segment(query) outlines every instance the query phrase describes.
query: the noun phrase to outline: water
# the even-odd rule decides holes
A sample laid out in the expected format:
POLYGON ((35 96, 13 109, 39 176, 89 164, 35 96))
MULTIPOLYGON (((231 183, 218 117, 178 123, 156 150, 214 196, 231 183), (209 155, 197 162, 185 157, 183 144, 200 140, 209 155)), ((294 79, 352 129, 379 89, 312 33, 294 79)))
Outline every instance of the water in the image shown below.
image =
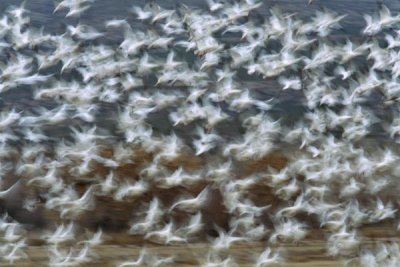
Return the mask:
MULTIPOLYGON (((146 26, 135 18, 129 10, 134 4, 142 6, 148 1, 112 0, 98 0, 94 2, 90 9, 83 13, 80 18, 65 18, 66 11, 60 11, 54 14, 55 0, 27 0, 26 4, 31 22, 29 26, 43 29, 47 32, 54 34, 61 34, 65 32, 67 25, 87 24, 95 27, 100 31, 106 33, 105 37, 97 42, 117 46, 123 39, 122 31, 111 30, 104 28, 104 21, 111 19, 126 19, 134 30, 145 30, 146 26)), ((295 12, 297 16, 305 20, 309 19, 316 11, 326 8, 339 14, 348 14, 341 24, 344 28, 334 31, 329 38, 334 41, 340 41, 346 39, 359 39, 361 30, 364 25, 364 20, 362 15, 366 13, 371 14, 378 10, 380 4, 376 1, 316 1, 311 5, 307 5, 307 1, 263 1, 263 6, 255 11, 250 13, 250 17, 262 19, 268 16, 270 8, 277 5, 282 11, 295 12)), ((289 126, 301 118, 308 109, 304 106, 305 100, 301 92, 282 92, 275 79, 262 79, 247 75, 244 70, 239 70, 240 84, 252 91, 252 96, 262 100, 276 98, 274 108, 269 114, 277 119, 282 118, 289 126)), ((12 108, 26 112, 33 112, 36 106, 55 107, 57 103, 36 100, 32 98, 33 89, 28 86, 23 86, 2 94, 0 102, 1 108, 8 110, 12 108)), ((385 122, 390 121, 393 113, 398 111, 383 105, 380 100, 381 96, 377 94, 372 94, 364 105, 370 107, 374 114, 385 122)), ((115 117, 117 110, 117 105, 100 103, 101 107, 96 124, 101 127, 115 129, 115 117)), ((150 115, 149 121, 155 130, 165 134, 170 132, 173 128, 165 112, 158 112, 150 115)), ((180 1, 154 1, 165 8, 172 9, 184 5, 194 9, 207 9, 205 1, 194 1, 190 0, 180 1)), ((233 120, 219 127, 220 134, 224 136, 239 136, 241 127, 233 124, 238 121, 234 118, 239 114, 228 111, 233 120)), ((239 38, 234 33, 221 36, 220 40, 228 45, 238 42, 239 38)), ((21 1, 6 0, 0 2, 0 13, 5 12, 10 5, 20 5, 21 1)), ((385 5, 394 13, 400 11, 400 1, 385 1, 385 5)), ((371 137, 378 138, 387 138, 382 133, 380 125, 373 125, 371 137)), ((193 62, 194 56, 190 53, 185 53, 181 48, 181 55, 189 62, 193 62)), ((65 136, 65 125, 50 131, 65 136)), ((183 127, 183 129, 176 129, 183 137, 188 129, 183 127)), ((70 121, 71 125, 75 125, 75 121, 70 121)))

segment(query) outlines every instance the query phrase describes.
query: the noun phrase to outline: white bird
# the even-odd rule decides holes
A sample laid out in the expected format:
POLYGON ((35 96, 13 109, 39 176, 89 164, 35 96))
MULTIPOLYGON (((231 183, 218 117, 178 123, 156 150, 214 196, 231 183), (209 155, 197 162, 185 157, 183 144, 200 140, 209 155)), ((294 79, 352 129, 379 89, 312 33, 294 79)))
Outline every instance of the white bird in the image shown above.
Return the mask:
POLYGON ((163 10, 160 6, 156 5, 154 5, 154 9, 157 10, 154 14, 152 18, 151 23, 153 23, 153 24, 157 22, 165 19, 172 16, 175 12, 175 10, 163 10))
POLYGON ((60 267, 72 266, 74 265, 73 258, 73 250, 71 249, 70 248, 68 252, 64 251, 59 251, 56 244, 51 247, 51 251, 52 255, 50 256, 49 263, 51 266, 60 267))
POLYGON ((341 46, 342 51, 341 54, 341 63, 345 63, 354 58, 355 57, 362 55, 365 53, 370 45, 368 44, 364 44, 357 46, 351 41, 348 38, 343 46, 341 46))
POLYGON ((354 70, 352 69, 348 69, 346 70, 343 66, 339 65, 335 68, 335 70, 334 71, 336 75, 342 76, 341 77, 341 79, 344 80, 348 79, 354 72, 354 70))
POLYGON ((366 188, 371 195, 375 195, 385 189, 390 183, 390 179, 387 177, 380 177, 382 178, 368 179, 366 188))
POLYGON ((391 49, 395 48, 400 47, 400 41, 397 34, 396 38, 389 34, 386 34, 385 37, 385 39, 388 44, 388 48, 391 49))
POLYGON ((143 82, 141 78, 136 77, 129 73, 128 72, 122 80, 121 83, 124 89, 125 90, 127 91, 135 88, 143 86, 143 82))
POLYGON ((240 45, 232 47, 229 51, 230 55, 233 61, 230 65, 234 68, 238 68, 244 64, 251 61, 253 58, 255 53, 255 49, 256 49, 255 45, 240 45))
POLYGON ((65 9, 69 9, 68 14, 67 12, 66 17, 72 17, 79 16, 85 11, 90 8, 90 3, 94 2, 94 0, 63 0, 56 6, 53 12, 54 13, 55 13, 60 10, 65 9))
POLYGON ((177 233, 179 236, 183 236, 188 237, 192 236, 198 233, 200 233, 204 226, 204 224, 202 221, 202 214, 200 211, 190 217, 188 224, 184 226, 177 229, 177 233))
POLYGON ((131 30, 125 30, 124 33, 124 39, 121 43, 119 47, 122 49, 124 55, 126 56, 131 55, 135 55, 139 53, 140 49, 148 44, 148 41, 144 32, 134 32, 131 30))
POLYGON ((231 255, 227 257, 226 257, 223 261, 217 253, 213 251, 209 251, 207 255, 207 261, 202 263, 201 267, 236 267, 238 266, 235 261, 231 255))
POLYGON ((225 161, 221 164, 215 165, 211 165, 207 167, 207 171, 206 175, 213 181, 218 184, 222 184, 230 178, 231 178, 233 168, 233 164, 232 161, 228 160, 229 161, 225 161))
POLYGON ((202 263, 201 267, 236 267, 237 265, 232 256, 229 256, 222 260, 217 253, 213 252, 209 252, 207 256, 207 261, 202 263))
POLYGON ((78 243, 86 244, 87 246, 92 247, 100 245, 104 242, 103 236, 104 234, 100 227, 99 230, 95 233, 93 235, 90 239, 79 242, 78 243))
POLYGON ((42 236, 47 242, 47 243, 56 244, 64 242, 69 240, 73 240, 75 237, 75 228, 73 223, 71 222, 66 226, 63 224, 59 225, 53 234, 46 234, 42 236))
POLYGON ((292 89, 294 90, 298 90, 302 89, 302 84, 301 80, 297 77, 290 77, 286 78, 286 77, 281 76, 278 78, 278 82, 283 86, 282 90, 292 89))
POLYGON ((174 51, 170 51, 167 56, 166 61, 163 66, 163 68, 167 70, 171 70, 183 65, 186 63, 179 61, 174 61, 175 53, 174 51))
POLYGON ((33 143, 39 143, 43 141, 49 140, 50 138, 46 135, 41 132, 39 128, 26 128, 28 129, 24 129, 23 134, 24 132, 24 139, 29 141, 33 143))
POLYGON ((167 176, 159 181, 159 187, 162 188, 170 188, 183 185, 184 177, 185 176, 187 175, 182 167, 179 167, 178 169, 174 171, 171 175, 167 176))
POLYGON ((97 105, 95 104, 90 104, 86 105, 81 105, 76 107, 75 112, 75 114, 71 117, 74 118, 78 118, 86 122, 94 122, 95 120, 96 114, 98 110, 99 110, 97 105))
POLYGON ((149 19, 154 16, 153 12, 147 4, 144 8, 139 7, 137 6, 133 6, 131 10, 131 11, 137 15, 137 19, 142 20, 142 21, 145 20, 149 19))
POLYGON ((305 238, 308 232, 308 231, 305 224, 297 221, 293 219, 288 219, 283 221, 282 221, 277 225, 275 227, 275 231, 271 236, 269 240, 271 241, 269 242, 275 243, 278 241, 288 241, 297 242, 305 238))
POLYGON ((239 97, 234 97, 230 103, 230 108, 233 110, 237 111, 241 111, 254 105, 256 101, 250 96, 250 92, 248 89, 244 90, 243 90, 239 97))
POLYGON ((290 179, 291 177, 291 173, 289 172, 289 168, 286 167, 281 169, 282 170, 276 170, 270 167, 268 167, 269 172, 270 172, 269 176, 271 179, 271 184, 275 186, 290 179))
POLYGON ((378 34, 382 29, 382 25, 380 20, 378 16, 373 16, 366 14, 363 16, 366 23, 366 25, 362 32, 364 35, 368 35, 372 36, 378 34))
POLYGON ((90 251, 90 247, 89 245, 85 245, 79 252, 79 254, 77 256, 73 257, 73 263, 78 265, 83 264, 90 261, 89 253, 90 251))
POLYGON ((21 112, 16 112, 13 108, 13 110, 6 112, 2 112, 0 115, 0 129, 5 129, 3 128, 9 127, 14 124, 18 122, 18 121, 22 116, 21 117, 21 112))
POLYGON ((174 44, 181 47, 182 47, 186 49, 186 52, 195 50, 196 46, 196 42, 192 41, 180 40, 182 41, 178 41, 174 44))
POLYGON ((312 57, 310 58, 304 58, 304 60, 306 64, 305 69, 308 70, 314 70, 320 66, 336 59, 339 54, 338 50, 333 49, 326 43, 320 43, 317 49, 313 50, 312 57))
POLYGON ((81 24, 79 24, 75 27, 71 25, 68 25, 67 28, 68 31, 72 37, 76 37, 83 40, 94 40, 104 36, 104 33, 101 33, 99 32, 94 28, 90 26, 81 24))
POLYGON ((171 206, 169 210, 170 212, 176 209, 182 210, 188 212, 197 212, 204 206, 208 199, 207 199, 210 189, 207 185, 195 198, 183 199, 176 202, 171 206))
POLYGON ((398 156, 390 149, 385 149, 382 154, 383 154, 381 159, 377 161, 374 165, 375 165, 376 170, 380 170, 380 171, 389 169, 397 162, 398 158, 398 156))
POLYGON ((26 13, 30 12, 25 8, 25 2, 21 2, 23 3, 19 6, 12 6, 8 11, 9 15, 10 13, 20 24, 23 20, 23 16, 27 14, 26 13))
POLYGON ((54 166, 49 166, 49 167, 46 174, 44 175, 38 176, 31 179, 26 183, 29 185, 31 185, 33 183, 37 183, 41 185, 42 186, 50 186, 56 183, 58 179, 59 170, 58 167, 54 166))
POLYGON ((74 215, 79 214, 84 211, 92 209, 94 204, 93 197, 93 190, 94 192, 93 186, 90 186, 80 198, 68 201, 61 206, 63 206, 62 210, 60 214, 61 218, 65 218, 65 215, 74 215))
POLYGON ((14 80, 15 83, 19 85, 35 85, 35 84, 48 81, 53 75, 54 74, 45 75, 41 75, 37 73, 34 74, 30 76, 18 78, 14 80))
POLYGON ((384 220, 388 218, 393 218, 395 215, 397 211, 397 209, 394 209, 392 203, 389 202, 385 205, 381 199, 379 197, 376 202, 376 208, 373 208, 370 212, 369 216, 369 220, 372 222, 378 222, 384 220))
POLYGON ((196 154, 197 156, 209 151, 217 146, 217 142, 222 139, 221 138, 218 134, 210 133, 206 133, 203 128, 198 127, 197 129, 196 127, 196 133, 199 137, 199 139, 195 139, 193 142, 194 148, 195 146, 196 154))
POLYGON ((126 19, 110 19, 112 20, 108 20, 105 22, 105 26, 111 28, 119 28, 130 27, 130 26, 126 19))
POLYGON ((21 239, 22 235, 23 237, 23 232, 20 226, 21 225, 19 225, 15 223, 10 223, 5 227, 4 240, 11 243, 21 239))
POLYGON ((146 248, 142 248, 137 259, 134 261, 127 261, 122 263, 117 266, 120 267, 128 267, 141 266, 145 265, 147 261, 149 256, 148 252, 146 248))
POLYGON ((150 203, 143 222, 138 223, 134 223, 131 227, 129 231, 129 233, 133 234, 138 233, 142 233, 144 234, 150 230, 153 226, 159 224, 164 214, 160 201, 158 198, 153 198, 153 199, 150 203))
POLYGON ((26 248, 26 239, 22 239, 15 243, 11 243, 11 245, 8 245, 7 243, 6 248, 11 250, 6 254, 6 251, 4 251, 3 259, 7 260, 9 262, 14 265, 14 261, 17 261, 23 259, 27 259, 28 257, 28 255, 22 250, 25 246, 26 248))
POLYGON ((91 128, 83 129, 78 129, 74 127, 72 127, 70 128, 73 134, 73 136, 74 140, 78 143, 90 143, 96 140, 101 139, 105 139, 109 137, 107 136, 102 136, 95 133, 97 129, 96 125, 91 128))
POLYGON ((247 214, 253 214, 256 216, 261 216, 263 212, 271 207, 271 205, 267 205, 260 207, 256 206, 250 199, 245 199, 242 201, 238 201, 236 204, 236 209, 239 213, 239 217, 240 216, 247 214))
POLYGON ((259 256, 255 265, 257 267, 263 267, 279 265, 283 263, 283 259, 280 254, 275 252, 274 254, 271 249, 272 248, 267 247, 259 256))
POLYGON ((299 195, 294 203, 295 204, 290 205, 279 210, 278 210, 276 214, 277 218, 283 218, 281 217, 288 218, 293 217, 298 213, 302 211, 306 211, 308 206, 307 207, 308 202, 305 199, 305 197, 302 193, 300 196, 299 195))
POLYGON ((121 185, 117 191, 115 192, 114 197, 115 200, 120 201, 124 200, 126 198, 138 197, 142 195, 149 190, 149 184, 142 179, 138 180, 140 181, 137 181, 133 184, 126 183, 125 185, 121 185))
POLYGON ((150 58, 148 54, 149 53, 144 53, 139 62, 137 70, 137 74, 141 75, 145 75, 149 73, 154 69, 160 66, 159 65, 159 64, 149 62, 150 58))
POLYGON ((166 257, 162 257, 152 256, 149 261, 148 266, 160 267, 167 266, 171 266, 171 264, 175 263, 175 257, 173 256, 166 257))
POLYGON ((145 222, 148 222, 152 224, 156 224, 159 223, 164 213, 161 206, 160 202, 158 198, 152 198, 154 199, 150 202, 145 218, 145 222))
POLYGON ((98 186, 100 186, 100 188, 101 192, 107 194, 114 190, 118 187, 117 183, 115 181, 115 175, 113 171, 110 171, 110 172, 100 184, 99 182, 98 186))
POLYGON ((9 141, 18 141, 20 138, 12 132, 7 132, 3 131, 5 132, 0 133, 0 144, 4 145, 9 141))
POLYGON ((385 28, 390 27, 394 24, 399 22, 400 20, 400 15, 392 16, 390 11, 389 8, 384 5, 382 5, 380 11, 379 9, 379 14, 380 22, 381 26, 385 28))
POLYGON ((216 251, 224 251, 228 250, 233 243, 244 242, 245 242, 249 241, 247 237, 233 236, 234 229, 227 233, 222 229, 219 226, 215 225, 215 227, 218 233, 218 237, 213 240, 212 245, 212 249, 216 251))
POLYGON ((316 15, 313 19, 313 20, 315 27, 315 31, 318 32, 319 36, 325 37, 326 36, 330 33, 330 29, 339 27, 339 21, 340 21, 348 15, 335 16, 333 13, 326 11, 322 12, 317 10, 316 15))
POLYGON ((171 16, 166 18, 166 19, 164 23, 161 23, 161 27, 164 32, 165 33, 169 36, 173 35, 177 35, 182 34, 186 32, 183 22, 179 16, 175 14, 174 14, 171 16))
POLYGON ((285 185, 278 187, 275 194, 279 196, 283 199, 285 200, 289 200, 291 198, 300 191, 300 187, 297 181, 297 179, 293 178, 291 182, 286 185, 285 185))
POLYGON ((357 234, 356 235, 356 231, 348 231, 347 227, 345 226, 340 229, 338 233, 331 234, 328 238, 328 243, 327 247, 328 249, 328 253, 333 256, 336 256, 342 254, 348 254, 350 250, 351 251, 354 251, 359 245, 360 241, 357 234))
POLYGON ((363 187, 363 185, 355 180, 356 179, 352 178, 350 179, 350 183, 344 186, 340 192, 340 197, 351 197, 355 196, 360 192, 363 187))
POLYGON ((223 8, 224 6, 224 4, 223 3, 212 0, 206 0, 208 7, 211 12, 214 12, 223 8))
POLYGON ((171 222, 167 224, 161 230, 157 230, 149 232, 144 236, 145 239, 159 244, 181 243, 186 243, 186 238, 181 237, 177 236, 174 232, 174 224, 175 223, 171 222))
POLYGON ((40 112, 40 117, 36 119, 43 122, 43 124, 48 124, 52 125, 57 124, 67 119, 68 117, 68 112, 70 109, 70 105, 68 104, 62 104, 62 105, 55 108, 51 110, 48 110, 44 108, 40 108, 36 109, 40 112))

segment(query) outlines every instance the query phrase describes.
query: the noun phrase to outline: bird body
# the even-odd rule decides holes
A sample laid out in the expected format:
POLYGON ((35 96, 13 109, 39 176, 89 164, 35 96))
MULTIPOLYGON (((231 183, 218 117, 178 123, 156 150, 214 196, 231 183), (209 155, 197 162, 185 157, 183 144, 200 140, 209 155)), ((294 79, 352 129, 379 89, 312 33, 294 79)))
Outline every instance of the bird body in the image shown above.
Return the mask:
POLYGON ((245 237, 235 236, 232 235, 232 232, 228 233, 225 233, 222 229, 217 226, 216 226, 219 236, 213 241, 212 248, 217 251, 224 251, 228 250, 233 243, 242 242, 247 242, 248 238, 245 237))
POLYGON ((144 237, 145 239, 161 244, 179 243, 186 242, 186 239, 178 236, 173 233, 174 229, 173 230, 174 226, 172 222, 166 225, 160 230, 152 231, 147 233, 144 237))
POLYGON ((192 198, 180 200, 176 202, 170 207, 169 211, 173 211, 175 209, 183 210, 189 212, 196 212, 202 208, 205 205, 209 191, 209 187, 205 187, 195 198, 192 198))

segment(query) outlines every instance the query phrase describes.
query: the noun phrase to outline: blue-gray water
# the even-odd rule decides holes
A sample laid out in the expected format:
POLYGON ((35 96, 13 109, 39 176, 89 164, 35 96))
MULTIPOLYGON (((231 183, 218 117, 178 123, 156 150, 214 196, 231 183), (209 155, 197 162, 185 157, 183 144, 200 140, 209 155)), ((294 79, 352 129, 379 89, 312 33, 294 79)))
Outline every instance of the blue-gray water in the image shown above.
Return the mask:
MULTIPOLYGON (((147 1, 113 0, 96 0, 89 9, 77 18, 65 18, 66 11, 53 12, 56 2, 52 0, 26 0, 25 5, 28 10, 31 21, 29 27, 44 28, 45 32, 56 34, 64 33, 67 25, 75 25, 81 23, 95 26, 99 31, 107 33, 103 39, 99 41, 108 44, 117 45, 122 41, 123 37, 120 31, 107 30, 104 26, 105 21, 111 19, 127 19, 133 29, 144 29, 144 24, 137 20, 130 9, 133 5, 144 5, 147 1)), ((335 41, 347 39, 359 39, 361 30, 365 25, 363 14, 371 14, 377 11, 382 3, 378 1, 350 1, 346 0, 338 1, 315 1, 309 6, 307 0, 289 0, 287 1, 263 1, 263 6, 250 14, 251 17, 255 17, 261 20, 268 16, 269 8, 278 5, 284 12, 295 12, 297 16, 305 20, 309 19, 316 11, 326 8, 339 14, 348 14, 341 23, 342 29, 336 30, 329 38, 335 41)), ((260 99, 276 98, 275 105, 271 113, 275 118, 282 118, 289 123, 297 121, 306 111, 301 93, 293 92, 282 92, 274 79, 264 80, 248 76, 242 71, 239 75, 242 84, 246 85, 260 99)), ((13 108, 20 110, 28 111, 38 106, 54 107, 54 103, 32 100, 32 89, 26 86, 2 94, 0 103, 3 108, 13 108)), ((391 120, 391 114, 398 111, 382 105, 379 94, 372 94, 369 101, 365 104, 373 109, 376 115, 386 121, 391 120)), ((116 105, 103 105, 96 124, 113 129, 113 118, 107 115, 116 113, 116 105)), ((165 8, 175 8, 183 4, 193 8, 207 9, 205 1, 177 1, 153 1, 165 8)), ((149 120, 154 128, 163 132, 168 132, 172 127, 162 112, 158 112, 150 116, 149 120)), ((222 135, 235 135, 241 127, 235 127, 231 120, 227 123, 222 123, 219 130, 222 135)), ((0 13, 4 12, 12 5, 20 5, 23 1, 3 0, 0 4, 0 13)), ((393 12, 400 11, 400 1, 384 1, 384 4, 393 12)), ((380 125, 373 125, 372 137, 384 137, 380 125)), ((239 37, 232 34, 222 36, 223 41, 235 43, 239 37)), ((66 129, 62 127, 57 129, 48 129, 63 135, 66 129)), ((234 121, 235 114, 231 112, 234 121)), ((185 129, 181 129, 184 136, 185 129)))

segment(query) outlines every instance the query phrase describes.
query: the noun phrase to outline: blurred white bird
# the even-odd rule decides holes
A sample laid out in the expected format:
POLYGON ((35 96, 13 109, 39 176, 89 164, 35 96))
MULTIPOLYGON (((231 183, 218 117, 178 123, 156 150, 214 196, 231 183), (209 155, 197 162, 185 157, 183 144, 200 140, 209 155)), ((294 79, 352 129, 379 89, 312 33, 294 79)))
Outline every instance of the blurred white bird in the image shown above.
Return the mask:
POLYGON ((265 267, 273 265, 279 265, 283 263, 283 259, 280 254, 276 252, 274 254, 271 249, 272 248, 267 247, 259 256, 255 265, 257 267, 265 267))
POLYGON ((175 235, 176 230, 174 229, 175 227, 173 222, 171 222, 167 224, 161 230, 157 230, 148 232, 144 237, 147 240, 160 244, 181 243, 187 242, 186 241, 186 239, 175 235))
POLYGON ((282 76, 278 78, 278 80, 281 85, 283 86, 282 90, 291 89, 295 90, 299 90, 302 88, 302 84, 300 79, 296 77, 292 77, 286 78, 282 76))
POLYGON ((195 198, 183 199, 176 202, 171 206, 169 210, 170 212, 174 210, 175 209, 177 209, 188 212, 197 212, 203 207, 207 200, 207 197, 210 189, 207 185, 195 198))
POLYGON ((219 226, 215 225, 214 227, 215 227, 218 233, 218 237, 213 240, 212 245, 212 249, 216 251, 226 251, 230 248, 232 244, 240 242, 247 242, 249 238, 237 236, 233 236, 233 232, 231 229, 231 231, 227 233, 222 229, 219 226))

